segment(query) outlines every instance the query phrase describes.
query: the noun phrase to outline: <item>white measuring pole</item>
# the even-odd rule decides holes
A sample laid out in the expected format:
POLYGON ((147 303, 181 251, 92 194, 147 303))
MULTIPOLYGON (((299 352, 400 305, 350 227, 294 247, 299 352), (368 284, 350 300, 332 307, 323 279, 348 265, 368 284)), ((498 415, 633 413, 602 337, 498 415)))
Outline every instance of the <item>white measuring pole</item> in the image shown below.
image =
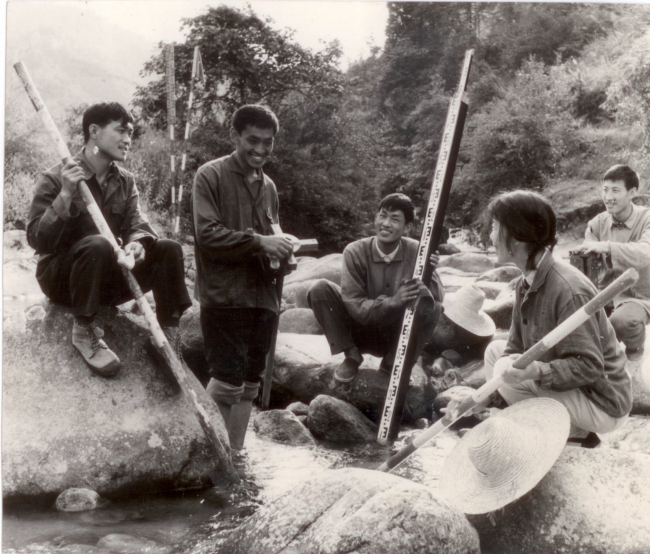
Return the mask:
MULTIPOLYGON (((413 274, 413 278, 423 280, 427 285, 431 277, 429 262, 430 253, 438 247, 446 208, 468 104, 466 89, 474 50, 467 50, 465 57, 458 89, 451 100, 445 123, 436 166, 434 173, 432 188, 424 222, 413 274)), ((389 385, 378 432, 378 441, 383 444, 393 440, 397 437, 412 367, 414 363, 414 345, 411 336, 416 314, 416 304, 406 308, 389 385)))

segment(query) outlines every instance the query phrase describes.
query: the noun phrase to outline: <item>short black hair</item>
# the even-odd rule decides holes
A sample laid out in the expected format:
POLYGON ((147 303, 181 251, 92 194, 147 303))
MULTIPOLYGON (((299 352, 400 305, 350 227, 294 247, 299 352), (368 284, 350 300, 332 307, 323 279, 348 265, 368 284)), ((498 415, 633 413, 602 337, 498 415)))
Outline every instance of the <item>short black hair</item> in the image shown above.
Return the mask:
POLYGON ((130 111, 125 106, 118 102, 101 102, 94 104, 87 108, 83 115, 82 127, 84 136, 84 143, 87 143, 90 137, 89 131, 89 127, 94 124, 98 125, 102 128, 114 121, 119 121, 123 124, 134 123, 134 118, 130 111))
POLYGON ((602 180, 605 181, 623 181, 627 190, 634 188, 639 188, 639 181, 637 173, 628 166, 621 164, 616 164, 608 169, 605 173, 602 180))
POLYGON ((507 246, 512 238, 529 245, 529 256, 525 267, 530 270, 535 269, 535 257, 537 253, 547 247, 552 250, 557 243, 556 231, 557 225, 556 215, 549 201, 541 195, 530 191, 518 190, 501 194, 492 199, 487 209, 486 223, 491 224, 493 219, 499 222, 500 230, 499 240, 503 240, 507 246))
POLYGON ((403 212, 406 224, 412 223, 415 218, 415 209, 411 199, 407 195, 400 193, 392 193, 383 198, 380 203, 378 208, 378 212, 384 209, 391 211, 399 210, 403 212))
POLYGON ((260 129, 272 129, 275 136, 279 129, 279 122, 277 117, 271 109, 265 106, 258 104, 248 104, 241 107, 234 112, 232 119, 232 127, 236 130, 238 134, 242 133, 248 125, 254 126, 260 129))

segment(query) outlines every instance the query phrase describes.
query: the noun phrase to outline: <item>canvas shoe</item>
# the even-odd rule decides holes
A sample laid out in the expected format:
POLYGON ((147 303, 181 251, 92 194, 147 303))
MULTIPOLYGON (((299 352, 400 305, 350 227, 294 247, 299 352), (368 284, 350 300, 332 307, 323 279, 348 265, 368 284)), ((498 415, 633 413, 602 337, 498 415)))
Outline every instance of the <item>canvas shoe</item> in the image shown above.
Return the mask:
POLYGON ((89 368, 95 373, 103 377, 111 377, 115 375, 119 372, 121 365, 118 357, 106 344, 102 339, 103 334, 103 330, 96 326, 94 322, 83 324, 75 320, 72 335, 72 343, 81 354, 89 368))

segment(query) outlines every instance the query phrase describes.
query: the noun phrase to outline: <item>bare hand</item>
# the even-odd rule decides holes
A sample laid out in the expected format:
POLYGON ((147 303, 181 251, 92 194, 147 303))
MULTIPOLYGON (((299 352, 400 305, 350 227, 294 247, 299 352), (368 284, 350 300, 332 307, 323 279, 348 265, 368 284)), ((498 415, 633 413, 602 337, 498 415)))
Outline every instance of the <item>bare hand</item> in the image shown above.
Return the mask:
POLYGON ((523 369, 518 369, 513 367, 513 363, 521 356, 518 354, 512 354, 504 360, 508 360, 508 364, 501 374, 503 381, 508 384, 515 385, 527 380, 537 380, 541 378, 541 368, 537 362, 533 362, 523 369))
POLYGON ((293 243, 287 237, 279 235, 275 236, 270 236, 260 235, 261 240, 260 245, 263 252, 269 256, 281 259, 287 259, 293 252, 293 243))
POLYGON ((84 172, 77 162, 69 160, 62 169, 61 177, 62 181, 62 187, 61 194, 69 198, 73 197, 80 182, 84 181, 84 172))
POLYGON ((435 271, 438 265, 440 260, 440 256, 438 251, 434 252, 436 253, 431 254, 429 260, 432 270, 435 271))
POLYGON ((402 282, 400 287, 394 296, 389 300, 393 307, 402 307, 415 300, 418 296, 420 292, 420 284, 424 286, 421 281, 414 279, 404 279, 402 282))
POLYGON ((593 253, 598 255, 603 254, 610 254, 611 251, 609 242, 585 241, 577 250, 582 253, 587 254, 593 253))
MULTIPOLYGON (((453 391, 447 391, 451 398, 446 407, 440 409, 440 412, 447 416, 452 420, 458 419, 460 415, 459 410, 460 405, 473 395, 473 391, 465 389, 453 391)), ((479 404, 465 414, 470 415, 481 411, 485 408, 483 404, 479 404)))
POLYGON ((145 250, 142 244, 138 241, 134 241, 129 243, 125 246, 124 251, 126 255, 132 254, 134 258, 136 264, 143 262, 145 259, 145 250))

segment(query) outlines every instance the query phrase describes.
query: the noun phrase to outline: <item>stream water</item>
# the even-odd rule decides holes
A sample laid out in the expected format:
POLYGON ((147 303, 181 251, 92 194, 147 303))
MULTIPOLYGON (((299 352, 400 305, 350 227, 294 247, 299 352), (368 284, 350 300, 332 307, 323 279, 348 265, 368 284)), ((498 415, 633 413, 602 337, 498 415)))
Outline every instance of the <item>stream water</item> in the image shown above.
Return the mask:
MULTIPOLYGON (((240 487, 216 488, 182 494, 137 498, 112 502, 105 507, 90 511, 74 513, 59 512, 54 507, 15 509, 3 512, 2 552, 10 554, 60 552, 79 554, 116 552, 157 554, 214 552, 215 547, 234 528, 270 499, 292 488, 295 483, 329 468, 351 467, 376 468, 415 431, 403 431, 392 450, 375 443, 348 446, 320 444, 311 448, 289 446, 258 438, 251 426, 246 437, 246 448, 243 454, 235 454, 234 462, 243 479, 240 487)), ((435 477, 456 440, 450 436, 443 436, 436 446, 425 446, 395 473, 435 487, 435 477)))

